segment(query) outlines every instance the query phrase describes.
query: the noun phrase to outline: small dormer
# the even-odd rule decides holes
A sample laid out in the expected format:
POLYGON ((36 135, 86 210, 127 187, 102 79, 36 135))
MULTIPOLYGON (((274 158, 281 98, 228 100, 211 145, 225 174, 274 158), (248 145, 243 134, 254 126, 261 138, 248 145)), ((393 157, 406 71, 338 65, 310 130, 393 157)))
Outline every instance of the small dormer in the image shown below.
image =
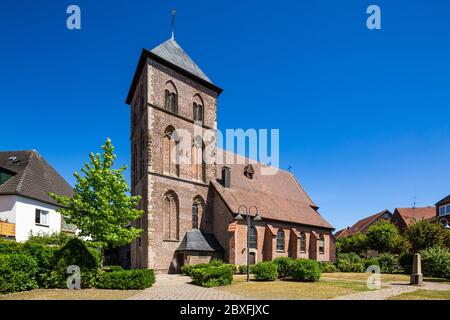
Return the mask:
POLYGON ((247 165, 244 169, 244 175, 249 179, 253 179, 254 171, 255 173, 253 166, 251 164, 247 165))

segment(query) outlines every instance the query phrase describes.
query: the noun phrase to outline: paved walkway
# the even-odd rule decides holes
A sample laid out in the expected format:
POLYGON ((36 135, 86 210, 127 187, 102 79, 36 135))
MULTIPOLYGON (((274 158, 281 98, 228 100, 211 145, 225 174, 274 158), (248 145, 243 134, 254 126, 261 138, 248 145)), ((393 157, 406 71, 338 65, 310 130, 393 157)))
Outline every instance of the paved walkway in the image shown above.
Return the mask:
POLYGON ((399 295, 403 293, 416 291, 421 289, 424 290, 450 290, 450 285, 433 282, 426 282, 421 286, 417 286, 411 285, 407 282, 393 282, 389 283, 382 283, 382 286, 388 286, 388 288, 381 289, 372 291, 368 291, 347 295, 334 298, 331 300, 385 300, 391 297, 399 295))
POLYGON ((249 299, 247 298, 236 295, 212 288, 205 288, 190 284, 191 278, 181 275, 161 274, 157 274, 155 284, 150 288, 144 290, 143 292, 129 298, 129 300, 232 300, 249 299))

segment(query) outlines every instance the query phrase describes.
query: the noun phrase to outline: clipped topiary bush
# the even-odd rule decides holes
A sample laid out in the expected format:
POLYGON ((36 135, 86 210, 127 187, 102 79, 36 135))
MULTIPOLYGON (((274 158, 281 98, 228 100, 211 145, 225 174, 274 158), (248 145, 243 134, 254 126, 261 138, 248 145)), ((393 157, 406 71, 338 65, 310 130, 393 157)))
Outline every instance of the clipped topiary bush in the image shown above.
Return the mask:
POLYGON ((205 287, 214 287, 228 285, 232 284, 233 276, 232 269, 225 265, 221 266, 212 266, 199 268, 195 268, 191 270, 190 275, 193 280, 192 283, 198 285, 205 287))
POLYGON ((288 257, 278 257, 272 261, 277 265, 278 270, 278 274, 279 278, 284 278, 288 276, 293 260, 292 258, 288 257))
POLYGON ((81 275, 81 284, 82 288, 86 288, 93 287, 100 273, 100 253, 96 250, 92 248, 87 248, 85 244, 82 240, 76 238, 70 240, 66 245, 58 250, 55 254, 54 261, 54 265, 47 278, 47 286, 55 288, 67 288, 67 280, 68 278, 67 269, 71 264, 80 267, 81 275))
POLYGON ((118 265, 107 265, 109 266, 104 266, 102 269, 102 271, 109 272, 119 271, 123 271, 124 270, 122 266, 118 265))
POLYGON ((320 264, 321 272, 324 273, 330 273, 337 272, 339 271, 335 264, 331 262, 321 262, 320 264))
POLYGON ((298 259, 293 261, 289 275, 293 280, 298 281, 303 281, 307 282, 312 281, 319 281, 321 274, 321 270, 320 265, 317 261, 306 259, 298 259))
MULTIPOLYGON (((247 265, 239 265, 238 268, 238 273, 241 274, 247 274, 247 265)), ((250 271, 251 274, 252 272, 252 270, 254 265, 250 265, 249 267, 250 271)))
POLYGON ((278 266, 275 262, 260 262, 254 265, 253 264, 252 272, 254 275, 256 280, 265 281, 273 281, 277 279, 279 275, 278 270, 278 266))
POLYGON ((48 281, 50 274, 55 262, 55 255, 58 250, 58 247, 51 247, 43 244, 31 242, 27 242, 23 246, 23 253, 28 255, 34 258, 38 265, 38 271, 36 277, 39 287, 46 288, 50 285, 48 281))
POLYGON ((217 258, 214 258, 210 260, 209 265, 216 266, 220 266, 225 264, 222 260, 217 258))
POLYGON ((0 254, 0 293, 9 293, 34 289, 38 287, 38 284, 35 277, 38 271, 38 265, 35 259, 27 255, 21 254, 0 254))
POLYGON ((191 276, 192 270, 197 269, 211 267, 211 265, 206 263, 199 263, 201 264, 196 264, 194 265, 190 264, 182 266, 181 269, 181 273, 182 273, 188 276, 191 276))
POLYGON ((422 266, 424 275, 434 277, 441 277, 443 278, 448 277, 448 273, 450 268, 450 252, 446 249, 437 246, 425 249, 420 252, 421 254, 422 266))
POLYGON ((134 269, 132 270, 122 270, 106 272, 102 272, 97 281, 96 287, 102 289, 121 289, 119 290, 144 289, 150 287, 155 283, 155 277, 153 269, 134 269))

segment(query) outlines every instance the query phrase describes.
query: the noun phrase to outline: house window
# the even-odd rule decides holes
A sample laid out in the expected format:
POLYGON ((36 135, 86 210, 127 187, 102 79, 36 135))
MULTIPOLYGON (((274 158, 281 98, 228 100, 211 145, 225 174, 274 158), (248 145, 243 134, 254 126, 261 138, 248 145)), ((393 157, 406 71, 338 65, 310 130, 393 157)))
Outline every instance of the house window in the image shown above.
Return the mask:
POLYGON ((40 209, 36 209, 35 214, 35 223, 39 225, 48 225, 48 211, 45 211, 40 209))
POLYGON ((305 253, 306 251, 306 237, 305 233, 302 232, 300 235, 300 251, 301 253, 305 253))
POLYGON ((285 245, 285 235, 284 230, 280 229, 279 229, 277 233, 276 246, 277 251, 283 251, 284 253, 285 245))
POLYGON ((442 206, 439 209, 439 214, 440 216, 450 214, 450 204, 442 206))
POLYGON ((165 109, 169 111, 174 113, 178 113, 178 101, 177 94, 166 89, 165 92, 165 109))
POLYGON ((255 227, 251 227, 249 231, 249 248, 257 249, 257 231, 255 227))
POLYGON ((194 229, 198 229, 198 207, 199 207, 198 203, 194 203, 192 206, 192 228, 194 229))
POLYGON ((180 164, 179 153, 180 149, 179 140, 175 130, 172 126, 166 128, 164 135, 163 152, 163 170, 165 173, 179 177, 180 173, 180 169, 179 162, 180 164))
POLYGON ((325 250, 324 245, 325 247, 324 236, 322 235, 320 235, 319 240, 319 244, 318 242, 319 248, 319 254, 324 254, 325 250))
POLYGON ((203 106, 194 102, 193 105, 193 120, 196 121, 203 123, 203 106))

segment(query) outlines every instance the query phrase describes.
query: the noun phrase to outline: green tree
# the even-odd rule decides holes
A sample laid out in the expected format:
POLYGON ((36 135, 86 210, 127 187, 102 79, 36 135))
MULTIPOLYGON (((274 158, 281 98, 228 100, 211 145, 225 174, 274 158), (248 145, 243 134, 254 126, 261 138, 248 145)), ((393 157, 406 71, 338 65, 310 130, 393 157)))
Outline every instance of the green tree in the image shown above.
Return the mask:
POLYGON ((90 237, 103 248, 116 247, 128 244, 141 234, 142 230, 130 227, 129 223, 142 215, 143 211, 137 209, 137 205, 140 200, 139 196, 130 196, 128 187, 122 172, 126 171, 126 166, 116 169, 112 168, 116 156, 110 139, 108 138, 102 148, 103 154, 89 154, 90 163, 86 163, 81 170, 84 174, 74 173, 77 182, 72 197, 59 196, 55 194, 49 195, 64 207, 59 212, 65 217, 68 223, 76 225, 80 231, 78 236, 90 237))
POLYGON ((367 237, 364 233, 358 232, 353 235, 337 239, 336 246, 338 252, 341 253, 349 253, 354 252, 352 253, 362 254, 366 252, 367 248, 367 237))
POLYGON ((367 241, 368 249, 376 250, 380 253, 391 252, 395 249, 399 242, 400 236, 398 230, 395 225, 388 221, 384 220, 378 222, 371 226, 369 228, 367 232, 367 241))
POLYGON ((412 251, 415 252, 435 246, 446 247, 448 240, 449 234, 449 230, 444 229, 440 224, 422 220, 413 223, 407 228, 405 232, 405 236, 411 246, 412 251))

